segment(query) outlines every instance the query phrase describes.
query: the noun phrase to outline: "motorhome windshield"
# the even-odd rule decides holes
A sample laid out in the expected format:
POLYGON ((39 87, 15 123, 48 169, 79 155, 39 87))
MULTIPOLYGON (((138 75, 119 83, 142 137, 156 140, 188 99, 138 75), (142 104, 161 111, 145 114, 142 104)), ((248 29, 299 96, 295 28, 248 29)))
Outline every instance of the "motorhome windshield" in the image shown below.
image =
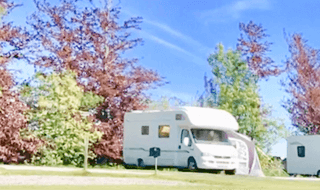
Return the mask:
POLYGON ((195 142, 195 143, 216 144, 220 144, 231 145, 231 144, 228 139, 227 134, 223 131, 211 129, 191 129, 192 135, 195 142))

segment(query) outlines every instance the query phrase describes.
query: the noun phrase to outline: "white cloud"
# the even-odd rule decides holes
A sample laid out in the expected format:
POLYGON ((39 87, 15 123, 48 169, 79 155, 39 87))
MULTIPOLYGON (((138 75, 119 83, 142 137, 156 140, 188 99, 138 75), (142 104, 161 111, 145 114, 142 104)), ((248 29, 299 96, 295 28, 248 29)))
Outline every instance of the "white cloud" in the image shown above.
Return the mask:
POLYGON ((186 55, 187 55, 187 60, 190 60, 201 66, 206 65, 203 63, 206 63, 206 60, 199 57, 184 49, 176 45, 162 39, 147 32, 143 31, 139 31, 139 32, 142 36, 151 40, 161 45, 165 46, 169 48, 177 51, 186 55))
POLYGON ((144 19, 144 22, 151 25, 155 26, 160 29, 161 29, 169 34, 178 38, 184 42, 188 44, 190 44, 194 45, 198 47, 202 50, 207 51, 209 48, 199 42, 188 36, 174 29, 167 25, 154 21, 146 19, 144 19))
POLYGON ((210 22, 224 22, 233 19, 238 19, 244 11, 251 10, 269 10, 271 7, 271 3, 267 0, 241 0, 218 8, 205 11, 200 13, 200 18, 205 21, 206 25, 210 22))
MULTIPOLYGON (((143 19, 143 23, 154 26, 172 36, 174 36, 178 39, 187 44, 194 46, 196 46, 196 49, 200 50, 200 52, 207 52, 212 49, 208 47, 207 47, 191 37, 184 34, 180 32, 165 24, 157 22, 158 21, 151 20, 144 18, 143 19)), ((135 14, 134 14, 130 11, 126 9, 125 9, 121 12, 127 15, 137 15, 135 14)), ((159 41, 161 41, 162 40, 154 39, 163 44, 166 44, 159 41)))
POLYGON ((144 31, 139 31, 143 36, 156 42, 159 44, 163 45, 170 48, 178 51, 182 53, 190 55, 191 53, 181 48, 180 47, 169 42, 164 40, 149 33, 144 31))

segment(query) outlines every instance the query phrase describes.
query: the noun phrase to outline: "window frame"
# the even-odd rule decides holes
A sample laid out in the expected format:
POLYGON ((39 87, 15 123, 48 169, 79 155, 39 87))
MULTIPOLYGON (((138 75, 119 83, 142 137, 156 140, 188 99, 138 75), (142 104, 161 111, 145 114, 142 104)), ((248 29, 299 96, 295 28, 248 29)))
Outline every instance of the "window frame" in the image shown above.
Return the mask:
POLYGON ((166 125, 168 124, 164 125, 159 125, 158 128, 158 138, 170 138, 170 133, 171 129, 170 125, 166 125), (165 126, 169 127, 169 131, 168 136, 161 136, 160 130, 162 126, 163 128, 165 126))
POLYGON ((141 127, 141 135, 149 135, 150 133, 150 127, 146 125, 142 126, 141 127), (146 129, 144 128, 147 127, 147 134, 142 133, 145 132, 143 129, 146 129))
POLYGON ((193 146, 192 145, 192 140, 190 135, 190 131, 187 129, 182 129, 180 139, 180 143, 183 144, 183 138, 182 138, 185 130, 186 131, 188 132, 189 141, 188 146, 189 147, 193 146))
POLYGON ((298 157, 302 157, 301 158, 305 157, 305 146, 297 146, 297 151, 298 157), (301 152, 302 151, 304 152, 301 152))

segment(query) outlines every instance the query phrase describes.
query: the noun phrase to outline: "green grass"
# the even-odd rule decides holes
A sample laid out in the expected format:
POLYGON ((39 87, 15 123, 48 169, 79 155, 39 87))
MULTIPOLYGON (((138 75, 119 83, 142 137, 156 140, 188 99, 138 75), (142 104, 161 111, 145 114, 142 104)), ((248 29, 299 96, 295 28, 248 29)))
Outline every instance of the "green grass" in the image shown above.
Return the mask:
MULTIPOLYGON (((196 187, 176 186, 151 186, 131 185, 126 185, 117 186, 115 185, 109 186, 68 186, 64 185, 64 186, 14 186, 0 186, 1 189, 10 190, 44 190, 42 189, 49 190, 55 190, 59 189, 64 190, 132 190, 130 189, 135 190, 135 189, 140 190, 150 190, 148 189, 155 190, 164 190, 162 189, 169 190, 186 190, 205 189, 205 187, 200 187, 194 188, 196 187)), ((209 189, 213 189, 211 188, 206 188, 209 189)))
POLYGON ((114 190, 131 189, 140 189, 138 190, 147 189, 153 189, 160 190, 164 189, 171 190, 197 190, 201 189, 205 190, 209 190, 213 189, 222 190, 228 189, 229 190, 242 190, 246 189, 251 190, 283 190, 281 189, 296 190, 304 189, 313 190, 319 190, 319 183, 313 182, 305 182, 297 181, 293 182, 276 180, 261 180, 263 181, 249 180, 251 181, 244 180, 240 182, 237 180, 235 181, 229 178, 228 182, 224 182, 222 183, 221 179, 217 179, 215 184, 204 186, 206 185, 196 186, 170 186, 154 185, 150 186, 144 185, 121 185, 117 186, 115 185, 93 186, 68 186, 70 185, 57 186, 0 186, 1 189, 14 190, 40 190, 44 189, 49 190, 61 189, 76 190, 95 190, 106 189, 111 190, 116 189, 114 190))
MULTIPOLYGON (((96 174, 83 171, 67 172, 30 171, 15 171, 0 169, 0 175, 49 175, 72 176, 88 176, 111 177, 131 177, 152 179, 171 180, 193 183, 204 184, 199 186, 190 186, 186 187, 180 186, 134 186, 130 185, 108 186, 59 186, 59 189, 81 190, 116 189, 132 189, 132 188, 141 190, 144 189, 173 189, 177 190, 182 189, 201 189, 205 190, 214 189, 233 189, 237 190, 250 189, 277 190, 277 189, 281 190, 285 189, 292 190, 304 189, 313 190, 319 189, 320 185, 320 181, 302 181, 282 180, 270 178, 261 178, 246 176, 229 176, 221 174, 203 173, 180 172, 164 171, 160 171, 158 176, 152 175, 153 174, 147 175, 121 174, 96 174)), ((17 190, 22 190, 58 189, 58 187, 56 186, 0 186, 0 189, 17 190)), ((139 171, 138 169, 133 171, 139 171)))

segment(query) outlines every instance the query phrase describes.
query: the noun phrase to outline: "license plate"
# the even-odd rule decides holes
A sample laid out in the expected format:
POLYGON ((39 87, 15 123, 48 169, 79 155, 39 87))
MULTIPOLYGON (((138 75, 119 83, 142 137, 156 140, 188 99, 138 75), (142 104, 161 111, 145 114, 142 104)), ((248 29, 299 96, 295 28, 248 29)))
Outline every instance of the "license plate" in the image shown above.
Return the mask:
POLYGON ((217 165, 218 168, 228 168, 228 165, 217 165))

